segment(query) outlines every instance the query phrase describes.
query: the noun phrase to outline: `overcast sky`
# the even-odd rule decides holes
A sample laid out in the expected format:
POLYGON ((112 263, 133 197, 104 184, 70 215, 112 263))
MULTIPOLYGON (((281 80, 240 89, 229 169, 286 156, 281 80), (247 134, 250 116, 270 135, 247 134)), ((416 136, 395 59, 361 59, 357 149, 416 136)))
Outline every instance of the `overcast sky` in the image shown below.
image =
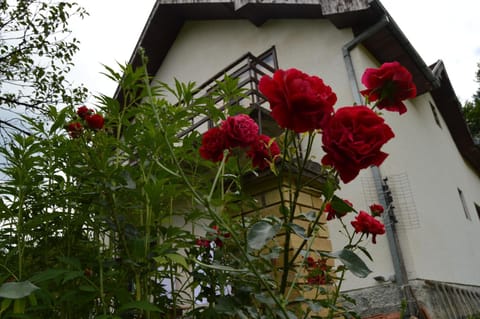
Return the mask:
MULTIPOLYGON (((480 60, 480 0, 458 0, 454 2, 445 0, 381 0, 384 6, 428 65, 432 64, 439 59, 443 60, 454 88, 462 103, 471 97, 478 87, 475 78, 476 65, 480 60)), ((72 21, 71 26, 74 30, 74 34, 82 42, 80 51, 75 60, 76 66, 73 75, 76 84, 83 83, 92 91, 112 95, 117 85, 101 75, 103 64, 113 67, 118 62, 124 63, 128 61, 156 0, 76 0, 91 14, 83 20, 72 21)))

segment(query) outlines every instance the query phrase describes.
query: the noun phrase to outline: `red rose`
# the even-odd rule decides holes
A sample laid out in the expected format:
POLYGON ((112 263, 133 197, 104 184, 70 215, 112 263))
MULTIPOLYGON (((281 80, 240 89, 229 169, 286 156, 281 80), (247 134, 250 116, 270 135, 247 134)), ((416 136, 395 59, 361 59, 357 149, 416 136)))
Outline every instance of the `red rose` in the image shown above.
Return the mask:
POLYGON ((200 154, 202 158, 216 162, 223 160, 223 154, 224 150, 228 148, 226 142, 226 137, 224 131, 217 127, 214 127, 205 132, 202 137, 202 143, 199 149, 200 154))
POLYGON ((196 245, 201 246, 199 247, 210 248, 210 241, 206 239, 196 239, 196 245))
MULTIPOLYGON (((335 217, 340 218, 341 218, 347 214, 349 212, 341 212, 334 210, 330 202, 329 202, 325 205, 325 209, 324 210, 327 214, 327 220, 331 220, 335 218, 335 217)), ((353 206, 353 205, 350 201, 346 200, 343 200, 345 203, 351 207, 354 207, 353 206)), ((352 212, 353 210, 353 208, 352 208, 352 212)))
POLYGON ((385 229, 383 224, 372 216, 367 213, 363 211, 359 211, 361 212, 356 216, 355 220, 350 223, 354 228, 356 233, 360 233, 359 232, 367 234, 367 236, 372 233, 372 241, 375 245, 376 241, 376 235, 381 235, 385 233, 385 229))
POLYGON ((335 94, 330 87, 324 84, 323 80, 315 76, 310 76, 296 69, 290 69, 286 70, 278 70, 274 73, 273 78, 264 75, 259 82, 259 89, 266 97, 270 103, 271 115, 276 121, 280 127, 290 129, 298 133, 320 129, 324 127, 333 112, 333 106, 337 99, 335 94))
POLYGON ((416 96, 416 87, 412 80, 412 76, 408 70, 399 63, 395 61, 395 62, 384 63, 379 69, 371 68, 367 68, 362 77, 362 82, 367 88, 366 90, 362 90, 361 93, 363 96, 367 97, 368 101, 378 101, 376 105, 379 109, 385 109, 389 111, 396 111, 402 114, 406 112, 406 107, 402 101, 416 96))
POLYGON ((230 147, 247 147, 253 143, 257 139, 258 135, 258 126, 252 118, 245 114, 240 114, 238 115, 229 117, 222 123, 221 128, 225 133, 227 140, 227 145, 230 147))
POLYGON ((384 211, 384 207, 382 205, 378 204, 373 204, 369 206, 371 214, 376 217, 381 215, 384 211))
POLYGON ((77 111, 77 115, 81 118, 84 119, 88 116, 92 115, 94 112, 94 110, 92 109, 90 109, 85 106, 80 106, 77 111))
POLYGON ((77 122, 71 122, 73 123, 69 123, 67 127, 67 130, 69 134, 72 138, 76 138, 80 137, 83 131, 83 127, 81 123, 77 122))
POLYGON ((278 157, 280 153, 280 149, 278 145, 275 141, 270 141, 272 140, 269 136, 265 135, 259 135, 256 140, 252 143, 251 147, 247 153, 247 156, 252 159, 252 163, 253 167, 257 167, 262 170, 268 167, 270 163, 278 157))
POLYGON ((309 256, 307 259, 307 267, 310 267, 311 268, 315 266, 316 264, 316 260, 315 262, 314 258, 309 256))
POLYGON ((358 174, 360 170, 373 165, 379 166, 386 158, 389 155, 379 150, 387 141, 394 137, 394 133, 388 125, 384 123, 384 119, 365 106, 352 106, 340 108, 332 117, 328 125, 324 130, 322 137, 323 146, 322 147, 326 154, 322 159, 322 164, 332 166, 338 171, 343 182, 347 183, 354 179, 358 174))
POLYGON ((90 128, 92 129, 96 129, 98 130, 103 128, 104 124, 104 117, 99 114, 95 114, 91 115, 87 115, 85 118, 85 120, 90 128))
POLYGON ((87 267, 87 268, 84 269, 84 275, 87 277, 92 277, 93 273, 93 270, 92 269, 87 267))
POLYGON ((325 273, 321 273, 319 274, 309 274, 307 277, 307 283, 311 285, 325 285, 327 282, 327 278, 325 273))
POLYGON ((223 247, 223 241, 219 238, 218 237, 214 239, 215 245, 217 247, 223 247))

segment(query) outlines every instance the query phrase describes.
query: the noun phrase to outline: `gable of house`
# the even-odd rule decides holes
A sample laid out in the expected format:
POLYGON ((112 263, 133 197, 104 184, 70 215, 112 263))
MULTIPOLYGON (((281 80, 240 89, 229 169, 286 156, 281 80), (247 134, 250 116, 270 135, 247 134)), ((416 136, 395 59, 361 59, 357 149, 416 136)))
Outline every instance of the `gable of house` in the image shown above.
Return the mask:
POLYGON ((389 14, 379 1, 355 0, 306 0, 284 1, 272 0, 268 1, 248 0, 163 0, 157 2, 140 37, 129 63, 135 66, 140 66, 139 48, 143 48, 149 58, 147 69, 152 77, 159 70, 172 46, 187 22, 198 21, 245 20, 255 26, 261 26, 268 20, 291 19, 323 19, 329 21, 338 29, 351 29, 354 36, 362 35, 363 39, 359 42, 378 63, 395 60, 401 63, 412 73, 419 95, 430 92, 455 141, 459 151, 476 173, 480 176, 480 149, 473 143, 460 111, 460 106, 444 68, 440 67, 431 69, 425 63, 389 14), (373 28, 376 24, 380 27, 373 28))
MULTIPOLYGON (((185 0, 181 1, 158 1, 131 60, 134 65, 139 65, 138 48, 143 47, 149 59, 148 70, 153 79, 166 81, 178 76, 181 81, 195 80, 207 86, 213 78, 219 79, 228 67, 245 58, 250 62, 244 64, 252 68, 254 75, 249 79, 254 87, 262 73, 255 70, 263 68, 265 74, 273 71, 261 65, 261 55, 271 49, 275 50, 281 68, 297 67, 311 74, 318 74, 336 91, 339 98, 337 105, 348 105, 356 99, 352 91, 358 91, 359 72, 366 67, 372 67, 384 62, 395 60, 406 66, 413 75, 419 97, 407 103, 409 111, 399 119, 398 114, 386 114, 387 122, 392 121, 399 138, 386 147, 392 155, 384 164, 394 192, 396 180, 407 185, 410 177, 413 186, 404 193, 415 192, 417 208, 423 215, 415 221, 415 229, 406 229, 402 239, 413 278, 422 278, 480 285, 480 279, 474 270, 467 267, 463 272, 454 271, 469 258, 474 261, 480 260, 480 255, 471 249, 476 237, 472 218, 464 221, 462 207, 457 192, 465 195, 467 209, 472 210, 474 200, 479 201, 476 190, 480 184, 480 151, 473 143, 461 113, 460 106, 441 60, 429 67, 423 61, 379 1, 299 1, 203 1, 185 0), (347 76, 344 56, 349 54, 355 69, 347 76), (443 234, 450 229, 463 233, 452 240, 443 234), (442 262, 442 267, 430 268, 431 261, 442 262), (403 174, 391 176, 397 170, 403 174), (445 260, 447 254, 451 259, 445 260)), ((385 264, 389 263, 386 242, 378 243, 376 249, 385 264)), ((362 184, 350 187, 349 195, 357 196, 353 201, 362 202, 362 184)), ((261 104, 265 101, 254 91, 250 102, 261 104)), ((378 266, 378 272, 392 272, 392 266, 378 266)), ((408 196, 399 200, 414 201, 408 196)), ((397 212, 402 209, 397 201, 397 212)), ((370 278, 372 287, 377 284, 370 278)), ((205 122, 198 125, 209 125, 205 122)))

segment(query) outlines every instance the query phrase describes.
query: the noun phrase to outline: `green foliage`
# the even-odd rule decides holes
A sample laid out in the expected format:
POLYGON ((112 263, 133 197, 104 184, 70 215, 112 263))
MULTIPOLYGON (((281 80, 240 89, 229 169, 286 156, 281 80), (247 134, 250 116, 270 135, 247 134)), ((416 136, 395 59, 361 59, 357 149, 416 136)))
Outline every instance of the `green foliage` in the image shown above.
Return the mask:
MULTIPOLYGON (((27 110, 43 114, 47 112, 50 105, 70 105, 79 103, 85 96, 86 91, 82 87, 72 88, 67 81, 66 74, 71 70, 73 57, 79 48, 78 40, 69 36, 68 22, 74 16, 82 17, 87 13, 76 4, 62 1, 54 2, 43 0, 16 0, 12 1, 2 1, 0 5, 0 109, 21 112, 27 110)), ((6 117, 0 119, 3 129, 14 129, 26 130, 18 123, 13 123, 6 117)), ((9 113, 3 112, 4 116, 9 113)))
MULTIPOLYGON (((466 101, 463 107, 462 111, 466 122, 470 130, 472 136, 476 144, 480 144, 480 86, 477 91, 472 97, 472 101, 466 101)), ((480 64, 476 64, 478 68, 476 72, 476 82, 480 84, 480 64)))
MULTIPOLYGON (((329 318, 339 315, 354 316, 346 305, 354 302, 340 293, 341 283, 347 270, 362 278, 371 272, 354 251, 358 248, 369 256, 364 247, 358 246, 364 237, 345 229, 348 242, 345 249, 329 255, 343 265, 329 266, 328 289, 322 284, 306 284, 305 265, 309 256, 328 256, 325 252, 311 249, 317 234, 323 227, 320 221, 325 207, 298 215, 299 191, 312 180, 300 178, 308 162, 288 153, 291 148, 283 148, 286 156, 293 162, 281 161, 275 169, 279 179, 291 181, 287 193, 281 189, 282 203, 278 211, 263 217, 255 213, 261 208, 245 188, 244 176, 257 174, 243 158, 213 164, 199 157, 200 132, 188 130, 193 117, 208 116, 217 123, 236 110, 234 102, 241 92, 235 90, 236 80, 226 78, 211 96, 196 97, 194 84, 175 83, 175 89, 162 84, 152 87, 144 69, 122 66, 121 75, 107 68, 106 75, 119 83, 122 99, 99 96, 98 106, 105 119, 105 128, 98 130, 85 128, 79 136, 69 136, 63 127, 71 122, 80 120, 73 108, 48 108, 49 125, 30 117, 24 117, 33 132, 31 136, 16 135, 0 152, 8 161, 1 171, 7 178, 0 186, 0 274, 3 284, 0 288, 1 305, 0 315, 10 317, 21 314, 23 318, 159 318, 182 317, 205 318, 312 318, 322 309, 329 318), (220 96, 233 105, 223 112, 214 106, 220 96), (291 248, 290 242, 300 238, 300 247, 291 248), (301 297, 304 292, 313 292, 314 297, 301 297), (173 101, 163 98, 169 94, 173 101), (246 217, 245 211, 253 211, 246 217)), ((335 209, 347 212, 353 209, 333 194, 339 187, 332 171, 322 170, 328 182, 322 195, 324 203, 331 202, 335 209)), ((283 138, 291 146, 299 142, 291 132, 283 138)), ((304 137, 307 145, 312 146, 315 133, 304 137)))

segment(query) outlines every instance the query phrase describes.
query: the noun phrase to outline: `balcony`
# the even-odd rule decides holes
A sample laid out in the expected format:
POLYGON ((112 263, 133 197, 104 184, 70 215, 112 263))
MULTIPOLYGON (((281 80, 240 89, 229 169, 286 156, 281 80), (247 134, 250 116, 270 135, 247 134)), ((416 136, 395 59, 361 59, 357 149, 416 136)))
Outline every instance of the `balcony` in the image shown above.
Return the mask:
MULTIPOLYGON (((217 73, 208 80, 198 87, 195 97, 200 97, 209 95, 218 88, 218 83, 223 81, 226 76, 238 80, 238 86, 243 92, 242 97, 230 102, 226 103, 223 97, 215 97, 213 103, 219 110, 224 111, 229 106, 237 105, 247 109, 247 113, 259 124, 259 133, 271 136, 278 136, 281 131, 275 121, 270 117, 270 113, 267 102, 262 94, 258 91, 258 83, 262 76, 267 75, 271 76, 276 69, 278 69, 278 64, 276 56, 275 47, 273 47, 258 56, 254 56, 252 53, 248 52, 232 63, 217 73)), ((185 135, 195 130, 203 132, 214 126, 210 118, 204 115, 191 118, 191 126, 180 133, 180 137, 185 135)))

